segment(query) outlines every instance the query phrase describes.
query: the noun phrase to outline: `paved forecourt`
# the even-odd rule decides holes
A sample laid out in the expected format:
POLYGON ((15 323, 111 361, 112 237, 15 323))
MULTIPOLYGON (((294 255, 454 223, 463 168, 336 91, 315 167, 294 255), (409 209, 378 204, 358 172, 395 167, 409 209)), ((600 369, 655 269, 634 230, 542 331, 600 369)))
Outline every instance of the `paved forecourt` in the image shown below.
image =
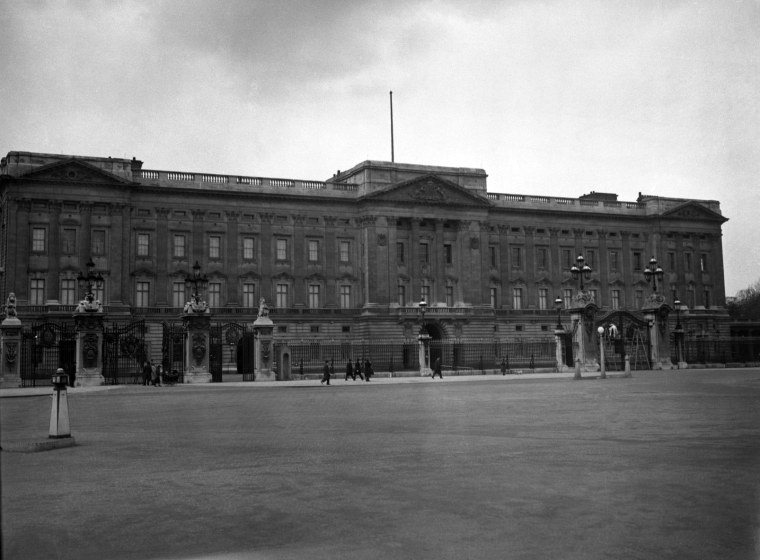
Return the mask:
MULTIPOLYGON (((160 387, 129 386, 68 392, 73 447, 36 453, 2 452, 2 540, 5 559, 338 558, 561 558, 565 559, 650 558, 758 558, 760 545, 760 370, 756 369, 635 372, 632 378, 573 380, 567 375, 448 377, 442 380, 379 377, 371 382, 333 380, 329 389, 317 381, 160 387)), ((50 388, 0 400, 2 448, 45 438, 50 414, 50 388)))

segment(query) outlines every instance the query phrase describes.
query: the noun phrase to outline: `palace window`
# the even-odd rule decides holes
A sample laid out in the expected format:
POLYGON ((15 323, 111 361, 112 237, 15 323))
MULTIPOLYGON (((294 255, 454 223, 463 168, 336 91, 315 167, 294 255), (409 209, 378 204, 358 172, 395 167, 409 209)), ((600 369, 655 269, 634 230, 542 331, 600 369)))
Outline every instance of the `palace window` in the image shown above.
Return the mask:
POLYGON ((569 270, 573 266, 572 253, 573 253, 571 249, 562 249, 562 261, 564 270, 569 270))
POLYGON ((172 254, 174 258, 184 258, 186 255, 186 236, 182 234, 175 234, 173 237, 173 247, 172 254))
POLYGON ((64 228, 62 234, 62 253, 68 255, 72 255, 76 253, 76 229, 68 228, 64 228))
POLYGON ((397 260, 397 264, 402 265, 405 263, 405 259, 404 244, 403 242, 397 242, 396 247, 397 260))
POLYGON ((563 302, 565 309, 570 309, 572 306, 572 289, 564 289, 563 292, 563 302))
POLYGON ((148 307, 150 304, 150 282, 144 281, 136 281, 135 304, 136 307, 148 307))
POLYGON ((32 233, 32 252, 37 253, 41 253, 45 252, 46 248, 46 228, 33 228, 32 233))
POLYGON ((61 279, 61 299, 60 301, 62 305, 72 305, 76 304, 76 280, 72 279, 61 279))
POLYGON ((105 255, 106 235, 105 230, 92 230, 91 235, 91 251, 92 255, 99 256, 105 255))
POLYGON ((539 310, 546 310, 548 303, 548 288, 539 288, 538 294, 539 298, 538 297, 539 310))
POLYGON ((339 293, 340 303, 340 307, 344 309, 349 309, 351 306, 351 285, 341 285, 339 293))
POLYGON ((319 261, 319 242, 316 240, 308 240, 308 260, 313 263, 319 261))
POLYGON ((640 309, 642 305, 643 301, 643 291, 641 290, 635 290, 634 295, 634 308, 636 309, 640 309))
POLYGON ((419 255, 421 264, 429 264, 429 246, 427 242, 421 242, 420 245, 420 253, 419 255))
POLYGON ((667 253, 668 261, 668 265, 669 271, 674 272, 676 271, 676 256, 675 252, 669 252, 667 253))
POLYGON ((172 306, 175 308, 182 308, 187 301, 186 292, 186 287, 184 282, 172 282, 172 306))
POLYGON ((346 263, 350 261, 350 252, 351 246, 350 241, 346 240, 341 240, 339 244, 339 259, 341 263, 346 263))
POLYGON ((685 272, 692 272, 692 254, 688 252, 684 254, 684 266, 685 272))
POLYGON ((145 257, 149 256, 150 252, 150 234, 146 233, 137 233, 137 256, 141 257, 145 257))
POLYGON ((706 253, 702 253, 700 257, 700 271, 703 272, 707 272, 708 270, 708 256, 706 253))
POLYGON ((276 306, 279 308, 287 308, 289 301, 289 285, 285 283, 278 283, 276 286, 276 306))
POLYGON ((308 287, 308 306, 312 309, 316 309, 320 307, 320 285, 316 284, 310 284, 308 287))
MULTIPOLYGON (((453 248, 450 243, 446 243, 444 246, 445 264, 449 265, 453 264, 453 248)), ((491 266, 494 267, 496 266, 495 261, 495 256, 496 255, 492 254, 491 266)))
POLYGON ((620 308, 620 290, 612 290, 611 293, 611 301, 612 309, 616 310, 620 308))
POLYGON ((517 310, 522 309, 522 288, 513 288, 512 293, 512 299, 513 309, 517 310))
MULTIPOLYGON (((493 245, 489 245, 489 252, 490 264, 491 268, 497 268, 497 247, 493 245)), ((447 264, 451 264, 449 260, 447 260, 447 264)), ((446 246, 450 249, 451 245, 446 246)))
POLYGON ((45 302, 45 279, 32 279, 30 283, 30 305, 43 305, 45 302))
POLYGON ((537 263, 539 269, 546 269, 548 266, 548 249, 544 247, 538 247, 537 250, 537 263))
POLYGON ((619 269, 619 255, 617 251, 610 251, 609 256, 609 268, 610 272, 617 272, 619 269))
POLYGON ((633 252, 633 270, 636 271, 641 271, 642 269, 642 253, 640 252, 633 252))
POLYGON ((247 283, 249 282, 243 284, 242 297, 243 295, 243 307, 249 308, 253 308, 257 306, 255 293, 256 291, 256 287, 255 283, 247 283))
POLYGON ((97 284, 93 286, 93 292, 95 299, 101 302, 101 303, 105 303, 106 300, 105 295, 105 282, 104 280, 103 285, 99 286, 97 284))
POLYGON ((445 287, 446 297, 446 306, 449 307, 453 307, 454 305, 454 290, 453 286, 447 286, 445 287))
POLYGON ((255 237, 244 237, 242 241, 243 259, 245 261, 251 261, 255 260, 255 237))
POLYGON ((711 305, 710 296, 710 290, 706 288, 704 291, 704 308, 709 309, 711 305))
POLYGON ((208 303, 209 307, 221 307, 221 283, 217 282, 210 282, 208 285, 207 295, 208 293, 208 303))
POLYGON ((421 287, 421 297, 425 302, 430 303, 430 286, 428 285, 424 285, 422 286, 421 287))
POLYGON ((511 251, 512 255, 512 268, 522 268, 522 247, 512 247, 511 251))
POLYGON ((288 259, 288 243, 287 239, 276 239, 276 260, 280 261, 284 261, 288 259))
POLYGON ((495 309, 497 307, 498 303, 498 298, 497 300, 498 293, 497 288, 491 286, 490 291, 490 303, 491 307, 495 309))
POLYGON ((398 302, 399 306, 405 306, 406 304, 406 293, 405 286, 400 284, 399 286, 398 284, 398 292, 397 290, 398 302))
POLYGON ((587 253, 586 259, 586 263, 590 268, 594 269, 595 267, 595 256, 596 252, 593 250, 588 250, 587 253))
POLYGON ((209 259, 221 259, 221 236, 214 235, 209 237, 209 259))

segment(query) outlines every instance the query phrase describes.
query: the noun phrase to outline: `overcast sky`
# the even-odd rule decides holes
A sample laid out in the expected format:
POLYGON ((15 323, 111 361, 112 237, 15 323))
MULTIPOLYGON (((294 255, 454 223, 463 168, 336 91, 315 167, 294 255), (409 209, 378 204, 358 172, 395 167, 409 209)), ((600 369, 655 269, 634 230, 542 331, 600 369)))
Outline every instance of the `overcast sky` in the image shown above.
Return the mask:
POLYGON ((490 192, 577 197, 592 190, 618 193, 621 200, 635 200, 639 193, 719 200, 727 221, 723 237, 727 296, 760 280, 760 0, 385 1, 350 0, 298 1, 38 1, 0 0, 0 153, 22 151, 137 158, 153 169, 322 180, 368 159, 391 159, 389 93, 392 89, 396 162, 485 168, 490 192))

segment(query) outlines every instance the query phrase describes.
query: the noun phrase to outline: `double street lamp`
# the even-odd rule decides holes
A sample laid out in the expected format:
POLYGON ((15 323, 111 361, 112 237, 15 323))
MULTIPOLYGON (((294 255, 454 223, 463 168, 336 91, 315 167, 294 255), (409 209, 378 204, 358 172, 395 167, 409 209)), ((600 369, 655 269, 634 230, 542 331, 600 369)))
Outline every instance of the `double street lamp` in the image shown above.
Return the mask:
POLYGON ((657 261, 654 255, 650 260, 648 265, 645 269, 643 273, 647 282, 652 282, 653 292, 656 293, 657 291, 657 280, 659 279, 661 283, 664 275, 663 269, 659 266, 657 261))
POLYGON ((185 284, 187 289, 192 290, 191 298, 193 303, 198 304, 201 302, 201 292, 208 286, 208 278, 205 273, 202 275, 200 274, 201 266, 197 260, 195 264, 192 268, 193 274, 185 277, 185 284))
POLYGON ((576 264, 571 267, 570 271, 573 276, 579 278, 579 282, 580 292, 584 292, 584 279, 589 282, 590 278, 590 274, 592 273, 592 268, 585 263, 585 259, 582 255, 578 255, 576 259, 576 264))
POLYGON ((77 275, 77 280, 81 288, 85 288, 85 300, 92 301, 95 297, 94 288, 101 289, 104 284, 104 279, 101 273, 94 274, 94 269, 95 265, 91 258, 86 262, 87 271, 86 275, 81 272, 77 275))

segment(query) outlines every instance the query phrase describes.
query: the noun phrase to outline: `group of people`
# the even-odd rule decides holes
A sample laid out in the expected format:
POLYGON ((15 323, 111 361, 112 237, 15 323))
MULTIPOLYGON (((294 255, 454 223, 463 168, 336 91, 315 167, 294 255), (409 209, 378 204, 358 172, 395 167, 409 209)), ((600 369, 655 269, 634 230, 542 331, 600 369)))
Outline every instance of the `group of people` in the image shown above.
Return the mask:
MULTIPOLYGON (((346 365, 345 381, 346 381, 350 378, 355 381, 357 376, 362 380, 369 382, 374 373, 371 361, 366 359, 363 366, 358 358, 354 364, 349 360, 346 365)), ((330 385, 330 380, 332 373, 332 367, 327 359, 325 360, 321 384, 325 384, 330 385)))
POLYGON ((162 368, 162 364, 154 364, 148 359, 143 366, 143 386, 161 386, 162 368))

